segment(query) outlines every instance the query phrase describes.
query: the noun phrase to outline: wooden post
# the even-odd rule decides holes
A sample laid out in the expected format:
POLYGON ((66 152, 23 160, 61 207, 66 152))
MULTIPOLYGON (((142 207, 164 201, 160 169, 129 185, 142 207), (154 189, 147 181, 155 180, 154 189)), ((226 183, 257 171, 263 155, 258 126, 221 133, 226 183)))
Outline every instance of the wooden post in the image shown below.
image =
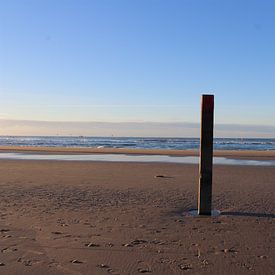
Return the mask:
POLYGON ((212 178, 213 156, 213 143, 214 109, 214 95, 202 95, 201 110, 201 130, 200 153, 200 163, 199 167, 200 171, 199 185, 198 202, 198 215, 211 215, 212 195, 212 178))

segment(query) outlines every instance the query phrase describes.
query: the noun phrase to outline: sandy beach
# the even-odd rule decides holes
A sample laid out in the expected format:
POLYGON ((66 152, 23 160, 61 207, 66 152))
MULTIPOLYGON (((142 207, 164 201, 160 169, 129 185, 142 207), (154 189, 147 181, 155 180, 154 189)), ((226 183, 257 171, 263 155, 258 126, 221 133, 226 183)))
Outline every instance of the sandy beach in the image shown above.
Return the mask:
POLYGON ((0 46, 0 275, 186 275, 240 275, 244 274, 275 275, 275 78, 274 46, 275 42, 275 0, 259 1, 168 0, 110 1, 95 0, 89 1, 34 1, 0 1, 1 35, 0 46))
MULTIPOLYGON (((1 211, 0 232, 0 274, 7 274, 208 274, 274 274, 274 232, 275 204, 274 187, 275 167, 226 166, 214 165, 213 208, 222 211, 219 217, 193 217, 188 215, 189 210, 197 207, 198 166, 189 164, 81 162, 17 160, 0 160, 1 211)), ((167 152, 143 151, 104 150, 29 148, 0 148, 0 152, 65 153, 112 153, 167 154, 167 152)), ((275 152, 219 152, 214 155, 254 159, 275 159, 275 152)), ((197 155, 194 151, 168 152, 177 155, 197 155)))

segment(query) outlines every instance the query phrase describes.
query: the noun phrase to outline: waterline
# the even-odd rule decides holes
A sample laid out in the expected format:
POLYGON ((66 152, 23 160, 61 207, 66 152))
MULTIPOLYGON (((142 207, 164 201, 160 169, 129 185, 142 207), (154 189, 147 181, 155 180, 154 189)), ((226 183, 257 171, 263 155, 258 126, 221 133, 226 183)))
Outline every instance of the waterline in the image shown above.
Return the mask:
MULTIPOLYGON (((0 153, 0 159, 9 160, 43 160, 66 161, 91 161, 114 162, 145 162, 168 163, 195 164, 199 164, 199 157, 187 156, 180 156, 158 155, 139 155, 117 154, 65 154, 63 155, 59 154, 38 154, 16 153, 0 153)), ((252 160, 236 159, 220 157, 214 157, 213 161, 215 165, 234 165, 257 166, 275 166, 275 160, 252 160)))

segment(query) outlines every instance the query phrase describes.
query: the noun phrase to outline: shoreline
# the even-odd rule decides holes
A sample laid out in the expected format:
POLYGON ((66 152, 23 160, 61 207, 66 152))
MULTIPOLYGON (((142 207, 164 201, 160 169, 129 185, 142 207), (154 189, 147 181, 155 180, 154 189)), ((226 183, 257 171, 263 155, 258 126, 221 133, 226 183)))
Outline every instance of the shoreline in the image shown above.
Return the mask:
MULTIPOLYGON (((199 150, 175 150, 153 149, 136 149, 114 148, 91 148, 69 147, 49 147, 15 146, 0 146, 0 153, 19 153, 42 154, 60 154, 64 155, 73 154, 115 154, 138 155, 156 155, 179 156, 199 156, 199 150)), ((269 151, 243 150, 214 150, 213 154, 215 158, 216 157, 220 157, 240 159, 268 160, 275 160, 275 150, 269 151)))

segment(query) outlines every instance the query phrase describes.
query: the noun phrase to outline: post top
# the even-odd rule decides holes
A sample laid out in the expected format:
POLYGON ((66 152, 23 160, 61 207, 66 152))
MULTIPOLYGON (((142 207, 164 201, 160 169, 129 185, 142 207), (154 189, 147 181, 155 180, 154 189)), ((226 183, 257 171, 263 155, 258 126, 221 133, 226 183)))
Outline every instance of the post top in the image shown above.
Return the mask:
POLYGON ((214 108, 214 95, 207 94, 203 94, 202 97, 202 103, 203 109, 208 111, 209 110, 213 110, 214 108))
POLYGON ((214 97, 214 95, 212 94, 202 94, 202 97, 214 97))

